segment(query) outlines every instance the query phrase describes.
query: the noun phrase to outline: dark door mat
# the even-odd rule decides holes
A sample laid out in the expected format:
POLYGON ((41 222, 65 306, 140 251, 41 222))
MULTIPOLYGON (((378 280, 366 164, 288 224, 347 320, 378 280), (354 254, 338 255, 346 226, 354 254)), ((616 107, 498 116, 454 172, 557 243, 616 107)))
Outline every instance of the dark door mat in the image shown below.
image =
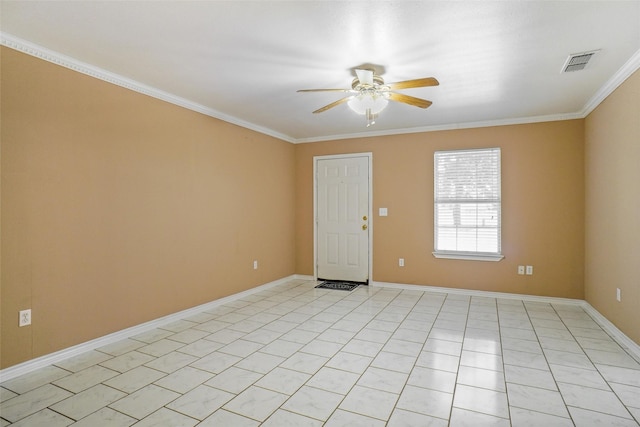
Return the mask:
POLYGON ((345 282, 339 281, 326 281, 314 287, 316 288, 338 290, 351 291, 360 285, 357 283, 345 282))

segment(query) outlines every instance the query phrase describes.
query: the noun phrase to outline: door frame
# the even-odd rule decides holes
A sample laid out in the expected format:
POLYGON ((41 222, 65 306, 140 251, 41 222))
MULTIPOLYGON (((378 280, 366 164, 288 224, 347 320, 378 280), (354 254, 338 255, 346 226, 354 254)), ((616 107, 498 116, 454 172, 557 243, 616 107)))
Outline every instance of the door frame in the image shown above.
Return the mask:
POLYGON ((313 211, 314 247, 313 251, 314 255, 314 280, 318 280, 318 254, 317 250, 318 246, 318 204, 317 197, 318 183, 317 174, 318 170, 317 166, 319 161, 324 160, 347 159, 357 157, 366 157, 368 160, 368 211, 367 215, 369 219, 367 231, 368 233, 368 283, 372 283, 373 261, 373 189, 372 185, 373 183, 372 177, 373 157, 373 152, 364 152, 362 153, 357 153, 313 156, 313 211))

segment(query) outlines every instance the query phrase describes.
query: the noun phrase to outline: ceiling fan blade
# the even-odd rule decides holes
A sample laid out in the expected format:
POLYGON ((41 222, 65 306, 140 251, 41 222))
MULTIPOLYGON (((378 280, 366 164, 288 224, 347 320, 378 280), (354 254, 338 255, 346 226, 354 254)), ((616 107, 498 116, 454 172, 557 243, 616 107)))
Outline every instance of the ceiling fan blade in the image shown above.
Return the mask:
POLYGON ((335 92, 335 91, 340 92, 352 92, 352 89, 305 89, 301 90, 297 90, 297 92, 326 92, 330 91, 335 92))
POLYGON ((314 114, 323 112, 328 110, 339 105, 348 101, 353 97, 349 96, 329 104, 321 108, 314 111, 313 112, 314 114))
POLYGON ((421 108, 428 108, 433 103, 430 101, 410 96, 403 94, 390 92, 389 95, 390 100, 404 103, 421 108))
POLYGON ((360 69, 356 69, 355 71, 359 80, 360 84, 364 84, 368 85, 373 86, 374 82, 373 78, 374 74, 373 71, 369 70, 360 69))
POLYGON ((393 83, 387 84, 391 90, 397 90, 411 88, 426 87, 431 86, 435 86, 439 85, 438 80, 432 77, 424 78, 404 81, 393 83))

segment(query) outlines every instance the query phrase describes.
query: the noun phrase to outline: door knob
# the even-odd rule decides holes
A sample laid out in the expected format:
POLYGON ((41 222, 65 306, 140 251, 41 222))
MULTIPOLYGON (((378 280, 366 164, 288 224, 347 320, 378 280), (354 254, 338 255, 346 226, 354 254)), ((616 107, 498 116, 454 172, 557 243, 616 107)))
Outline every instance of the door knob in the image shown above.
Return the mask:
POLYGON ((363 224, 362 226, 362 230, 366 230, 368 228, 366 224, 363 224))
POLYGON ((367 216, 365 214, 365 217, 364 215, 362 219, 365 221, 367 220, 367 216))

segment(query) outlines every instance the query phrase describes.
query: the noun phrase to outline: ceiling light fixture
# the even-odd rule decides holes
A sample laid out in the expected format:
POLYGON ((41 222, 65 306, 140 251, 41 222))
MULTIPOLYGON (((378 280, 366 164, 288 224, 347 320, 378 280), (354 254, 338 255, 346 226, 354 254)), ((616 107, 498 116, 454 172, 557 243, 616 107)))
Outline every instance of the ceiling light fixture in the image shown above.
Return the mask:
POLYGON ((372 88, 370 89, 361 90, 358 94, 352 97, 347 103, 352 110, 358 114, 365 115, 367 122, 367 127, 375 124, 375 120, 380 112, 388 105, 388 101, 385 91, 380 91, 372 88))

